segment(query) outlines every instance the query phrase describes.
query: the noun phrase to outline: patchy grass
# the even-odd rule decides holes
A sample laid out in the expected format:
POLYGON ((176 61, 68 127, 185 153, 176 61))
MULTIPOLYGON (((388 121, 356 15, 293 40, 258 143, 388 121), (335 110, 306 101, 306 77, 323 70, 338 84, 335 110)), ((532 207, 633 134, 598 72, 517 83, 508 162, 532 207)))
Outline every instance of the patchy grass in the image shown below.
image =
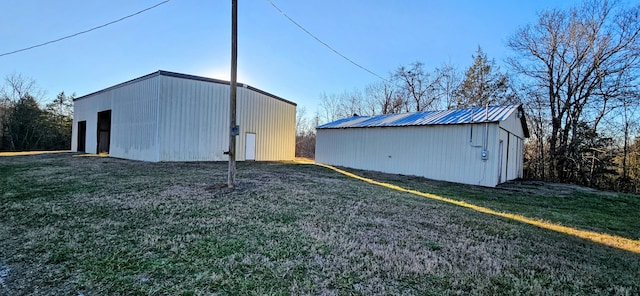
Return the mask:
POLYGON ((575 185, 532 181, 515 181, 499 185, 497 189, 428 180, 420 177, 387 174, 376 172, 356 170, 348 170, 359 175, 411 189, 431 193, 458 200, 464 201, 496 210, 523 215, 527 217, 540 219, 572 227, 617 235, 631 239, 640 240, 640 196, 622 193, 598 191, 594 189, 575 185))
MULTIPOLYGON (((526 294, 585 294, 634 295, 640 293, 640 255, 611 248, 573 237, 357 181, 317 166, 276 163, 238 163, 238 189, 232 192, 211 186, 226 181, 226 163, 146 163, 106 158, 71 157, 69 153, 0 158, 0 294, 14 295, 49 294, 71 295, 132 294, 148 295, 257 294, 410 294, 431 295, 486 294, 503 295, 526 294)), ((512 185, 499 190, 424 180, 420 178, 365 172, 357 172, 372 178, 481 205, 587 229, 602 231, 638 239, 638 197, 567 187, 566 191, 543 190, 536 184, 512 185)))

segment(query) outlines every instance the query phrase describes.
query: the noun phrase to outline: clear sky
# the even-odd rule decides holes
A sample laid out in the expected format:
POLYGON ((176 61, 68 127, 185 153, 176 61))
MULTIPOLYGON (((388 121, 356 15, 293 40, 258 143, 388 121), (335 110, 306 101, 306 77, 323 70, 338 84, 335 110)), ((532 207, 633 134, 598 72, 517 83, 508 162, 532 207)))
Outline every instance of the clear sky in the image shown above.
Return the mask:
MULTIPOLYGON (((547 8, 571 6, 579 1, 521 0, 480 1, 470 0, 433 1, 403 0, 272 0, 282 10, 316 36, 359 64, 384 77, 398 67, 416 61, 422 61, 428 70, 448 61, 463 70, 472 63, 471 57, 479 44, 490 58, 494 58, 499 64, 511 53, 505 44, 517 28, 536 21, 538 12, 547 8)), ((27 51, 0 57, 0 76, 17 73, 34 78, 50 99, 61 91, 81 96, 159 70, 164 70, 228 80, 230 68, 230 0, 173 0, 154 9, 112 25, 66 40, 27 51)), ((333 53, 290 22, 265 0, 239 0, 238 81, 272 93, 295 102, 311 111, 317 107, 321 93, 339 93, 346 90, 361 89, 378 79, 333 53)), ((113 0, 105 1, 67 0, 0 0, 0 54, 55 39, 104 24, 156 4, 161 0, 113 0)))

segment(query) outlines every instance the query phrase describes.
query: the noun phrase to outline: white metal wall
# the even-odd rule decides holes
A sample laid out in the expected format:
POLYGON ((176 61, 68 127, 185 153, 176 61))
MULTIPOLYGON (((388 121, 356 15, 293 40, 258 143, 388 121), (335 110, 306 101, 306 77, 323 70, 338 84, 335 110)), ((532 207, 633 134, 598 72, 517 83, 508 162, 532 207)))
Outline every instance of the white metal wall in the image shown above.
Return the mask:
POLYGON ((225 160, 229 158, 222 153, 228 149, 228 115, 224 111, 229 109, 229 98, 229 86, 207 82, 165 76, 161 76, 161 80, 159 124, 160 161, 186 161, 225 160))
MULTIPOLYGON (((161 76, 160 116, 159 123, 160 161, 223 161, 229 158, 223 153, 228 150, 229 116, 229 85, 220 84, 169 76, 161 76)), ((293 160, 295 153, 295 114, 296 106, 246 88, 239 88, 237 95, 237 122, 240 127, 240 134, 236 139, 236 159, 241 161, 245 159, 245 136, 247 132, 256 134, 256 160, 293 160)))
POLYGON ((397 127, 348 128, 344 129, 317 129, 316 161, 321 163, 382 172, 422 176, 431 179, 493 187, 502 182, 522 177, 523 163, 523 128, 516 112, 512 112, 508 118, 501 122, 488 124, 488 139, 487 143, 488 159, 483 161, 480 156, 481 148, 470 145, 471 128, 473 131, 473 145, 482 145, 485 134, 485 123, 397 127), (500 140, 503 144, 502 156, 499 150, 500 140))
POLYGON ((482 144, 485 133, 484 124, 466 125, 444 125, 374 128, 324 129, 317 129, 316 161, 320 163, 392 173, 421 176, 432 179, 486 186, 495 186, 498 182, 497 142, 498 124, 488 124, 489 139, 488 144, 489 160, 481 160, 480 153, 482 148, 470 146, 470 129, 473 128, 473 144, 482 144))
MULTIPOLYGON (((150 161, 217 161, 228 160, 228 156, 223 153, 228 150, 229 118, 229 85, 211 82, 164 75, 152 75, 124 85, 115 87, 74 101, 74 122, 72 136, 72 150, 77 151, 77 134, 78 122, 86 119, 86 152, 95 154, 97 146, 97 112, 112 109, 111 128, 110 155, 122 158, 150 161)), ((237 100, 237 121, 240 126, 240 134, 237 138, 236 152, 237 160, 245 160, 245 133, 256 133, 256 160, 293 160, 295 153, 295 118, 296 106, 247 88, 239 88, 237 100)))
POLYGON ((507 118, 499 123, 501 128, 502 128, 508 131, 521 138, 521 139, 524 138, 524 133, 523 129, 522 124, 519 117, 517 115, 517 109, 516 111, 511 113, 507 118))
POLYGON ((256 161, 277 160, 293 160, 295 156, 295 128, 296 106, 270 97, 246 88, 240 88, 238 91, 237 121, 240 126, 240 135, 237 139, 237 148, 239 159, 244 161, 246 133, 256 133, 256 161))
POLYGON ((77 130, 79 121, 86 121, 86 153, 96 153, 97 145, 97 113, 106 110, 112 110, 110 142, 110 155, 115 157, 149 161, 158 161, 157 121, 158 103, 158 76, 153 76, 148 78, 105 91, 74 101, 74 119, 72 133, 72 150, 77 152, 77 130))
POLYGON ((71 150, 77 152, 78 144, 78 122, 82 121, 86 121, 86 139, 85 144, 86 148, 85 151, 89 153, 95 153, 97 146, 97 112, 92 111, 96 108, 92 108, 92 102, 83 100, 74 101, 74 111, 72 131, 71 150), (89 118, 94 112, 96 118, 89 118))
MULTIPOLYGON (((508 143, 508 161, 503 168, 506 179, 505 181, 522 178, 523 174, 523 163, 524 133, 520 119, 518 116, 517 112, 513 112, 508 118, 500 122, 500 138, 504 141, 506 150, 508 143)), ((505 154, 505 162, 507 156, 505 154)))

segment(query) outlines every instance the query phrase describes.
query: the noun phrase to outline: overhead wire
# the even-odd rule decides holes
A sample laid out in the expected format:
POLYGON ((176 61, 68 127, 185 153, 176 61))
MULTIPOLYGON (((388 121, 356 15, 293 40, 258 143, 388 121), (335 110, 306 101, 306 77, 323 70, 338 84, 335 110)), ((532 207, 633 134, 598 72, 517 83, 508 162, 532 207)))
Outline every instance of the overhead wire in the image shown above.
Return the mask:
MULTIPOLYGON (((374 72, 354 61, 337 50, 330 45, 323 41, 304 27, 299 23, 293 19, 280 8, 271 0, 266 0, 271 6, 279 12, 287 19, 296 26, 318 42, 336 54, 349 62, 359 68, 384 81, 391 84, 396 85, 395 83, 390 81, 386 79, 374 72)), ((549 110, 552 108, 548 106, 527 106, 528 108, 536 110, 549 110)))
POLYGON ((165 0, 152 6, 151 6, 113 21, 82 31, 69 35, 53 40, 31 46, 8 52, 2 53, 1 52, 0 57, 14 54, 25 51, 44 46, 50 44, 62 41, 66 39, 72 38, 107 26, 117 23, 145 12, 155 8, 168 2, 172 0, 165 0))
POLYGON ((384 81, 388 83, 393 83, 374 72, 354 61, 337 50, 319 38, 304 27, 288 15, 274 3, 270 0, 265 0, 269 3, 279 12, 286 18, 300 29, 320 43, 333 52, 347 61, 359 68, 384 81))

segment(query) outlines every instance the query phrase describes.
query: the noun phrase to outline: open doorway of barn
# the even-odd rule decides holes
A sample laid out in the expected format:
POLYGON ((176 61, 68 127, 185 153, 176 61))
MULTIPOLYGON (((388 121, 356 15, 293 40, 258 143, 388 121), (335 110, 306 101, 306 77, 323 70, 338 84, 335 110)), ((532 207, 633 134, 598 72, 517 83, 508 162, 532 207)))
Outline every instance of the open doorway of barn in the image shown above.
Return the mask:
POLYGON ((111 119, 111 110, 106 110, 98 113, 98 118, 97 123, 98 131, 97 140, 98 138, 97 149, 97 153, 109 153, 110 143, 111 119))
POLYGON ((77 151, 80 152, 85 152, 86 150, 86 121, 80 121, 76 124, 78 124, 77 143, 77 151))

